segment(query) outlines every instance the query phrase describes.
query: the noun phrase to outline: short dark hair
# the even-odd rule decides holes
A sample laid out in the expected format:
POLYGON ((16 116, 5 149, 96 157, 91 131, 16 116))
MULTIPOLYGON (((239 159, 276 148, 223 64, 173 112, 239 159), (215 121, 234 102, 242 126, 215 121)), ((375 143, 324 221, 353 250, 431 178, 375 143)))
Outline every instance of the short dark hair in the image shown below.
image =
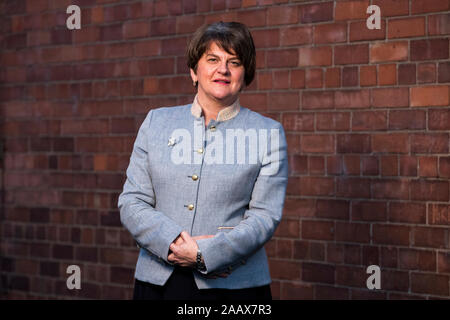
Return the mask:
POLYGON ((234 54, 230 50, 234 50, 244 67, 245 71, 244 79, 246 87, 254 80, 256 65, 256 53, 253 39, 248 29, 244 24, 237 22, 225 22, 221 21, 200 27, 194 34, 186 50, 187 62, 187 66, 196 72, 198 61, 213 42, 230 54, 234 54))

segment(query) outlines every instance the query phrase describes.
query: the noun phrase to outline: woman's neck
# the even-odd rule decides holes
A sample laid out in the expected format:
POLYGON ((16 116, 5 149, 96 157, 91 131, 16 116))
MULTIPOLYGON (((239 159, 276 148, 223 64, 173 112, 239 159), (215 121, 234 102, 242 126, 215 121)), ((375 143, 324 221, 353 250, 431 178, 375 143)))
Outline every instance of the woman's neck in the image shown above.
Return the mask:
POLYGON ((218 115, 220 111, 229 106, 234 102, 228 103, 230 104, 224 103, 219 102, 221 101, 215 101, 207 98, 199 93, 197 97, 199 103, 202 109, 203 113, 205 117, 205 125, 207 126, 208 124, 211 120, 212 119, 216 120, 218 115))

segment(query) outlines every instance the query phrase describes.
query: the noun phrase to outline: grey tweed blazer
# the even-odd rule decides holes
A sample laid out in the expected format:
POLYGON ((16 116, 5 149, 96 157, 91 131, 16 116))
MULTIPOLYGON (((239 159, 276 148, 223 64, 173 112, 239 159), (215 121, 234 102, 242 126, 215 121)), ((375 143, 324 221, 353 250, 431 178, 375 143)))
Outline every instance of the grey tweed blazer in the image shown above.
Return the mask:
POLYGON ((196 241, 204 257, 207 271, 203 272, 193 271, 198 288, 220 288, 237 289, 261 286, 271 283, 267 257, 263 246, 272 236, 282 217, 288 174, 287 147, 284 130, 280 123, 241 106, 238 101, 221 111, 216 120, 211 120, 207 126, 196 96, 192 104, 154 109, 149 112, 141 126, 135 141, 127 172, 127 178, 118 202, 122 224, 131 234, 140 248, 135 274, 136 279, 163 286, 175 268, 167 259, 170 245, 184 229, 192 236, 213 234, 213 238, 196 241), (231 274, 226 278, 209 279, 204 275, 222 272, 231 269, 231 274))

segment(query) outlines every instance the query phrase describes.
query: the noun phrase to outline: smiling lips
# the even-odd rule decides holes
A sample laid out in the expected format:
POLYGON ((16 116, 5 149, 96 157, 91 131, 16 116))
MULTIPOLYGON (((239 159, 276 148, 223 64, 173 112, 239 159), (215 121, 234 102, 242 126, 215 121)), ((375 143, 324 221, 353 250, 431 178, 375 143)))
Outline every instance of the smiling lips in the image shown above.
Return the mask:
POLYGON ((217 79, 215 80, 214 81, 214 82, 219 83, 223 85, 227 85, 230 84, 230 81, 223 79, 217 79))

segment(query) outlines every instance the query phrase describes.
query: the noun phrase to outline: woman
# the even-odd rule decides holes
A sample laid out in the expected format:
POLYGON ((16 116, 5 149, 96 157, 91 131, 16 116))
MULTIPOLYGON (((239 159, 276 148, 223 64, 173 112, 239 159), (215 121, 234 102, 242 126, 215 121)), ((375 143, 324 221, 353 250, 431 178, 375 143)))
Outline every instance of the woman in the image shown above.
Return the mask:
POLYGON ((194 35, 187 50, 187 61, 197 93, 192 104, 154 109, 149 112, 138 133, 127 171, 127 178, 119 202, 121 220, 141 248, 135 274, 134 299, 199 299, 204 300, 271 299, 269 267, 263 245, 270 239, 281 219, 287 182, 288 168, 285 136, 281 124, 241 106, 239 102, 239 93, 252 82, 255 72, 255 49, 250 32, 244 25, 236 22, 219 22, 199 28, 194 35))

